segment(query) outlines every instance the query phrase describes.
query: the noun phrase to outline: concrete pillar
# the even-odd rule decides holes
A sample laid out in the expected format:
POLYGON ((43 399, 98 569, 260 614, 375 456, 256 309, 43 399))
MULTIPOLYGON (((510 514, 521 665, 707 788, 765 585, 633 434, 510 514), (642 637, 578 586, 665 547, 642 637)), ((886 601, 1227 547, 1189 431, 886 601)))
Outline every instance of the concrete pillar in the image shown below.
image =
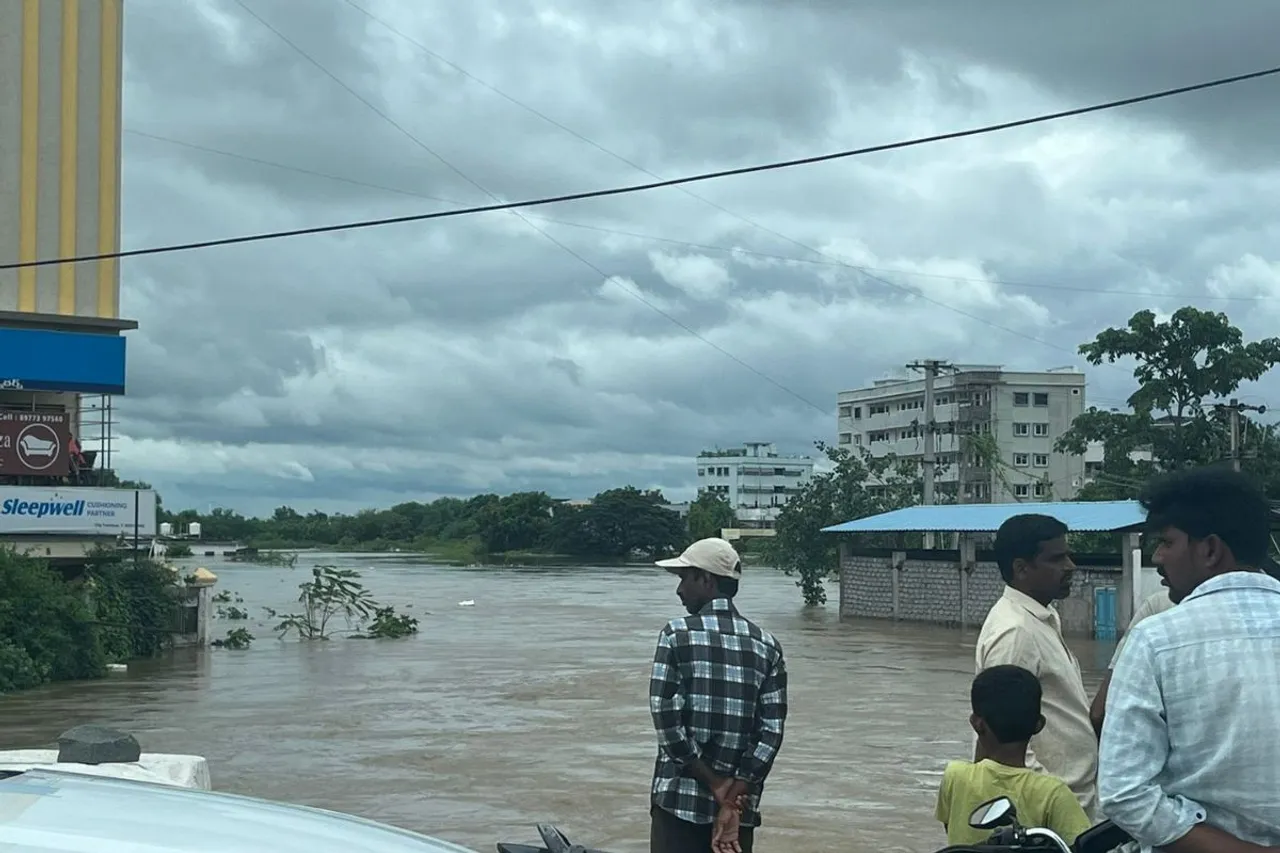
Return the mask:
POLYGON ((957 543, 960 554, 959 564, 960 580, 960 624, 962 628, 969 625, 968 602, 968 583, 976 565, 976 543, 971 536, 962 533, 958 534, 957 543))
POLYGON ((906 553, 902 551, 896 551, 892 553, 890 565, 892 588, 892 606, 893 618, 896 622, 901 618, 900 595, 900 577, 905 565, 906 553))
POLYGON ((1141 566, 1141 533, 1123 533, 1121 537, 1122 569, 1119 589, 1117 591, 1117 611, 1116 618, 1118 631, 1122 632, 1127 629, 1134 613, 1139 604, 1137 600, 1141 590, 1138 580, 1138 573, 1141 566))

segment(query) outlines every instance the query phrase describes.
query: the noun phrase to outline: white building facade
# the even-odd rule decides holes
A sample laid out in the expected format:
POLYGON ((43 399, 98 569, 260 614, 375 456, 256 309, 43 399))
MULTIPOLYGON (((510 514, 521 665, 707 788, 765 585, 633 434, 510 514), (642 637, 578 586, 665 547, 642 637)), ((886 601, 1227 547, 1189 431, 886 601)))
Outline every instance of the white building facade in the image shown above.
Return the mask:
MULTIPOLYGON (((966 503, 1070 500, 1085 482, 1085 457, 1054 452, 1054 444, 1085 409, 1085 375, 1074 368, 1059 368, 1038 372, 1008 371, 997 365, 957 365, 937 376, 934 385, 934 448, 939 469, 935 482, 939 501, 959 500, 966 503)), ((907 459, 923 459, 925 429, 923 376, 883 379, 868 387, 838 394, 837 445, 865 449, 877 458, 890 454, 907 459)))
POLYGON ((783 507, 811 478, 815 459, 807 456, 778 454, 774 443, 748 442, 741 447, 701 451, 696 460, 698 494, 708 492, 722 496, 734 510, 739 527, 750 529, 772 529, 783 507))

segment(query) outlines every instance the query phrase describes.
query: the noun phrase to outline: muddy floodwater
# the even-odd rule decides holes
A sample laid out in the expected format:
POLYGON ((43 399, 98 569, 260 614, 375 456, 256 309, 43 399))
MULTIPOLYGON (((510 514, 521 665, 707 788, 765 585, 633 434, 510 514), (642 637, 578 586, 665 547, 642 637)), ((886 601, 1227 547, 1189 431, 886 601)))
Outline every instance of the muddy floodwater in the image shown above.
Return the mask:
MULTIPOLYGON (((340 810, 434 835, 480 851, 492 851, 496 840, 533 841, 535 822, 558 823, 576 842, 620 853, 647 851, 648 788, 655 748, 647 707, 647 677, 653 643, 664 620, 682 613, 671 576, 655 568, 501 569, 428 566, 389 557, 305 555, 294 570, 207 563, 219 576, 219 588, 242 596, 250 622, 215 621, 215 636, 245 625, 258 637, 250 651, 181 651, 101 681, 61 685, 0 699, 0 745, 15 748, 46 746, 72 725, 95 721, 133 731, 148 751, 206 755, 216 789, 340 810), (374 597, 418 615, 422 633, 405 641, 282 642, 274 638, 263 607, 288 612, 312 562, 332 562, 361 570, 374 597)), ((806 611, 791 580, 769 569, 754 569, 744 579, 739 608, 780 637, 789 661, 792 706, 783 750, 766 789, 759 849, 781 851, 932 851, 944 844, 931 812, 942 766, 969 751, 967 692, 972 672, 973 632, 885 623, 838 621, 835 603, 806 611)), ((1108 645, 1075 642, 1091 693, 1111 651, 1108 645)))

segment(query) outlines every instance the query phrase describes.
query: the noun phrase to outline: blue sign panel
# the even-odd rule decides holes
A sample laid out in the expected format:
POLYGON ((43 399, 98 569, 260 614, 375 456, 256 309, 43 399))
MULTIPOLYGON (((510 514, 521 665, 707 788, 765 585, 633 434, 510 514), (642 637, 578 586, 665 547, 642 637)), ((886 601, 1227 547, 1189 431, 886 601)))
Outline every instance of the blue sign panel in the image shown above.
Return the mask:
POLYGON ((123 394, 125 390, 126 341, 122 336, 28 329, 0 328, 0 390, 36 390, 112 394, 123 394))

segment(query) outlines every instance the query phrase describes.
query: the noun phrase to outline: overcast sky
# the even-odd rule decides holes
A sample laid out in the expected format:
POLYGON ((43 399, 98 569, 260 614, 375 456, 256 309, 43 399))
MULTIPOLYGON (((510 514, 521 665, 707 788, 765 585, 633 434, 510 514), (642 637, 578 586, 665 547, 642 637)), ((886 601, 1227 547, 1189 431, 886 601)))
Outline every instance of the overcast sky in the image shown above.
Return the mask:
MULTIPOLYGON (((1280 177, 1273 160, 1280 139, 1279 78, 1130 109, 888 154, 604 200, 415 224, 125 260, 122 311, 141 324, 129 337, 128 395, 119 405, 117 469, 156 484, 169 507, 223 505, 258 514, 278 505, 346 511, 415 499, 532 489, 578 498, 627 482, 688 498, 698 449, 766 439, 793 453, 835 436, 835 396, 926 356, 1033 369, 1083 363, 1076 346, 1146 306, 1165 313, 1185 304, 1224 310, 1253 338, 1280 327, 1280 177)), ((1280 5, 1257 0, 1042 4, 1015 2, 694 0, 129 0, 126 25, 123 245, 127 248, 410 213, 623 184, 932 134, 1242 73, 1275 64, 1280 5)), ((1117 406, 1133 389, 1125 368, 1088 368, 1090 403, 1117 406)), ((1280 401, 1280 379, 1244 389, 1251 402, 1280 401)))

